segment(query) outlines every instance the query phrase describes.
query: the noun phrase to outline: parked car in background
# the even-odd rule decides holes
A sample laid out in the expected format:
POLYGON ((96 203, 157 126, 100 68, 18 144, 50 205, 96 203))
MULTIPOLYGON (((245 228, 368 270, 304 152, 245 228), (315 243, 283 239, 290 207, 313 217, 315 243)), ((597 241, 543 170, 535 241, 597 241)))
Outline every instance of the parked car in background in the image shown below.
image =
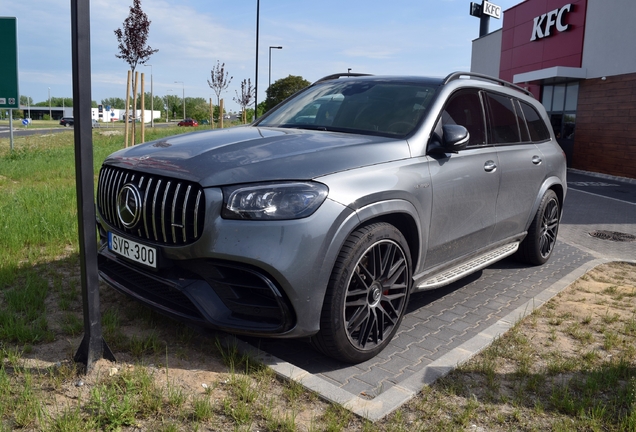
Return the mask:
POLYGON ((179 122, 178 125, 179 126, 189 126, 196 127, 198 126, 198 122, 195 119, 187 118, 186 119, 179 122))
POLYGON ((99 128, 100 126, 100 124, 98 120, 94 119, 92 119, 92 128, 99 128))
POLYGON ((74 118, 72 117, 63 117, 62 119, 61 117, 59 124, 66 127, 73 126, 74 124, 74 118))
POLYGON ((97 210, 100 244, 98 259, 99 275, 108 285, 161 312, 186 321, 239 334, 264 337, 308 337, 317 349, 339 361, 358 363, 371 358, 387 347, 400 325, 411 293, 444 286, 511 255, 530 265, 543 265, 553 253, 566 192, 566 163, 543 106, 528 91, 496 78, 458 71, 443 78, 376 76, 341 74, 325 77, 282 103, 250 125, 165 138, 118 151, 104 160, 98 179, 97 210))

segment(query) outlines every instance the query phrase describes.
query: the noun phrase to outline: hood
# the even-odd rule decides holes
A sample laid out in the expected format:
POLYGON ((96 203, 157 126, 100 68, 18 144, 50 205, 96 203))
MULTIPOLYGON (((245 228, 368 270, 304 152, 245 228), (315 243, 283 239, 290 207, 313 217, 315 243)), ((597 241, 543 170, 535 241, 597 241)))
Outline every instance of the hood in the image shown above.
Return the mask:
POLYGON ((244 126, 240 127, 184 134, 142 144, 113 153, 106 159, 105 164, 198 182, 204 187, 265 181, 292 180, 307 180, 341 171, 411 157, 407 141, 381 137, 321 131, 244 126))

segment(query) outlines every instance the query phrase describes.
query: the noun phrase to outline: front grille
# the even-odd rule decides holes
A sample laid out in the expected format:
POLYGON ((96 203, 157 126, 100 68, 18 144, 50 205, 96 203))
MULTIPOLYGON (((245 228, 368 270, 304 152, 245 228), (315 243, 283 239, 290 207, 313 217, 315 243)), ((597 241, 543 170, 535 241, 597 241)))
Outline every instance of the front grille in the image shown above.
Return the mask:
POLYGON ((166 245, 185 245, 196 241, 202 233, 205 210, 205 204, 203 190, 197 183, 123 169, 103 165, 99 175, 97 195, 97 206, 102 217, 112 226, 131 236, 166 245), (140 220, 135 226, 128 228, 122 223, 117 213, 117 198, 122 187, 127 184, 134 184, 140 192, 142 201, 140 220))

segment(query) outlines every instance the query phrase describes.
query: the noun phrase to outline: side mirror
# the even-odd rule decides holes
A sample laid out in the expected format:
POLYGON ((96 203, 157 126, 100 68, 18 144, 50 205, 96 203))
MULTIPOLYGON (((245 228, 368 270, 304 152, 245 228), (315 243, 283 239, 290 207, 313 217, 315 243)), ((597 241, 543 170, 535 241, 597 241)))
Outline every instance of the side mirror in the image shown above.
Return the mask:
POLYGON ((443 133, 442 146, 445 151, 455 153, 466 148, 470 138, 468 130, 464 126, 456 125, 444 125, 442 128, 443 133))

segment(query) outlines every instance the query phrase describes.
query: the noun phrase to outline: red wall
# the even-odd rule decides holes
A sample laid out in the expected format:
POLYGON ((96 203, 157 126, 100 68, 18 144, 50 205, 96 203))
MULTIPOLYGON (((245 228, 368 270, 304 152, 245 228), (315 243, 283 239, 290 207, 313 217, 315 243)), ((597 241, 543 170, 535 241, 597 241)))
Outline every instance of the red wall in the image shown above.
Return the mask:
POLYGON ((575 67, 581 67, 587 0, 527 0, 505 11, 502 32, 502 47, 499 77, 511 82, 516 74, 558 66, 575 67), (555 25, 551 29, 551 35, 542 39, 531 41, 533 29, 534 18, 555 9, 559 9, 567 4, 572 4, 572 8, 564 17, 564 23, 570 25, 566 32, 558 32, 555 25))

